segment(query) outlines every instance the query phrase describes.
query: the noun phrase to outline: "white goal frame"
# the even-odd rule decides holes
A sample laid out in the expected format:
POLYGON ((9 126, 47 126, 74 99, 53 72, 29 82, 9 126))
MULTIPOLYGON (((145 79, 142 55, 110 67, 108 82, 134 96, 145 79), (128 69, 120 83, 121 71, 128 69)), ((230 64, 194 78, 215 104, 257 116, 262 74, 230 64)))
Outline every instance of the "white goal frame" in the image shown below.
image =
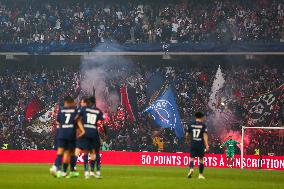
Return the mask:
POLYGON ((245 129, 260 129, 275 130, 279 130, 283 129, 284 131, 284 127, 252 127, 242 126, 242 130, 241 143, 241 169, 244 169, 243 161, 244 157, 244 135, 245 129))

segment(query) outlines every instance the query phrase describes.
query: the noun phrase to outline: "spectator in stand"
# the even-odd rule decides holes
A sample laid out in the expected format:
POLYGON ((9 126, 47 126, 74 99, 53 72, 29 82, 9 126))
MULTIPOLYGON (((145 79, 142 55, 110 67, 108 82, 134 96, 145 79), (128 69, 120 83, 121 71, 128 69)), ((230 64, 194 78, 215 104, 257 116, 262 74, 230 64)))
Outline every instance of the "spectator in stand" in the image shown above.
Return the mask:
MULTIPOLYGON (((106 141, 109 145, 109 150, 146 151, 158 150, 155 144, 153 146, 153 138, 157 136, 163 139, 163 151, 183 151, 187 148, 183 144, 182 139, 177 139, 171 130, 157 131, 158 135, 154 134, 151 129, 151 123, 142 113, 148 105, 146 95, 146 80, 148 74, 158 70, 170 81, 172 81, 176 91, 178 105, 182 121, 185 124, 189 122, 194 112, 201 111, 208 112, 209 116, 212 112, 208 105, 209 97, 214 77, 218 66, 214 64, 206 64, 206 66, 199 64, 191 66, 187 64, 173 64, 165 65, 158 63, 156 64, 152 63, 137 67, 135 72, 108 80, 106 85, 115 88, 118 83, 123 83, 136 89, 138 113, 137 122, 131 123, 126 111, 122 106, 118 107, 117 111, 105 110, 111 119, 105 123, 108 127, 109 139, 106 141)), ((76 84, 76 80, 82 77, 78 71, 78 66, 68 64, 68 67, 63 65, 51 66, 43 64, 37 64, 31 69, 26 69, 25 65, 13 67, 5 70, 0 76, 0 89, 4 92, 0 94, 0 129, 1 145, 8 144, 8 149, 51 149, 54 143, 48 142, 53 140, 53 132, 47 129, 50 122, 45 123, 36 121, 25 123, 25 114, 27 106, 32 98, 35 94, 43 103, 46 109, 59 102, 61 94, 75 94, 76 84)), ((250 96, 274 89, 284 83, 284 77, 282 65, 264 64, 257 63, 251 64, 247 63, 245 64, 238 64, 221 66, 225 79, 225 84, 218 94, 224 99, 226 99, 226 106, 223 111, 230 113, 238 118, 236 123, 224 121, 224 127, 229 130, 236 131, 240 130, 239 126, 246 120, 247 115, 245 109, 240 100, 240 96, 250 96), (245 81, 238 78, 247 78, 245 81)), ((259 143, 256 136, 263 135, 263 144, 270 146, 271 151, 263 150, 263 153, 281 153, 281 146, 283 146, 283 138, 280 134, 262 133, 250 132, 251 143, 247 148, 246 153, 253 154, 259 143)), ((211 153, 221 153, 219 148, 222 135, 217 130, 213 130, 209 136, 211 147, 211 153)), ((214 129, 216 125, 210 125, 209 128, 214 129)))
POLYGON ((197 43, 202 41, 223 43, 236 42, 258 41, 267 42, 280 41, 284 17, 284 5, 281 0, 269 1, 265 0, 261 0, 256 3, 252 0, 237 0, 233 2, 225 0, 207 1, 184 1, 174 4, 170 1, 132 1, 124 0, 118 1, 114 0, 102 1, 84 1, 84 4, 77 0, 68 1, 34 0, 25 0, 21 1, 11 0, 5 0, 0 2, 0 44, 29 44, 33 43, 38 44, 63 45, 71 43, 87 43, 92 45, 114 39, 120 43, 132 42, 141 43, 161 42, 164 43, 176 42, 183 43, 192 42, 197 43))

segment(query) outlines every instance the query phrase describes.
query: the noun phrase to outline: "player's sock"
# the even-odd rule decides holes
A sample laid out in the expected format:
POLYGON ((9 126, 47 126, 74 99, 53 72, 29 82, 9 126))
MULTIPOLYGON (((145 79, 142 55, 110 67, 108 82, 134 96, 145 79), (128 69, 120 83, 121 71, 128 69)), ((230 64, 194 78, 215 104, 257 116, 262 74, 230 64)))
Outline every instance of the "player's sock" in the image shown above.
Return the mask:
POLYGON ((68 164, 69 163, 64 163, 63 166, 63 172, 66 173, 67 172, 68 164))
POLYGON ((99 171, 100 171, 100 167, 101 159, 100 154, 96 154, 96 161, 95 159, 96 165, 96 170, 99 171))
POLYGON ((78 157, 74 155, 72 157, 71 155, 70 164, 70 170, 71 172, 75 171, 75 167, 77 162, 78 157))
POLYGON ((84 164, 84 170, 87 171, 89 170, 88 161, 88 154, 86 154, 83 156, 84 164))
POLYGON ((95 164, 95 160, 90 160, 90 166, 91 172, 94 172, 95 164))
POLYGON ((194 161, 190 161, 190 165, 189 168, 192 169, 194 168, 194 161))
POLYGON ((56 162, 55 160, 55 165, 57 168, 57 170, 61 170, 62 161, 63 155, 57 155, 56 162))
POLYGON ((192 175, 194 171, 194 161, 190 161, 189 167, 189 171, 187 175, 188 178, 192 178, 192 175))
POLYGON ((231 166, 230 165, 230 158, 227 158, 227 167, 231 166))
POLYGON ((203 174, 204 166, 204 164, 202 163, 200 163, 199 168, 199 173, 202 174, 203 174))

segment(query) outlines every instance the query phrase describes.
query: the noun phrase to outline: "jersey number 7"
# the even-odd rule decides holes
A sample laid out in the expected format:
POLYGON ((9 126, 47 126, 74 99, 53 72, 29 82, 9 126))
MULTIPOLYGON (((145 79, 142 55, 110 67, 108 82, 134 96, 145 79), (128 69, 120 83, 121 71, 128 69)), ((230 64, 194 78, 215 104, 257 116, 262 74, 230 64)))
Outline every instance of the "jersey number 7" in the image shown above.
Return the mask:
POLYGON ((71 116, 71 114, 65 114, 65 118, 66 116, 65 120, 65 124, 68 124, 70 120, 71 116))

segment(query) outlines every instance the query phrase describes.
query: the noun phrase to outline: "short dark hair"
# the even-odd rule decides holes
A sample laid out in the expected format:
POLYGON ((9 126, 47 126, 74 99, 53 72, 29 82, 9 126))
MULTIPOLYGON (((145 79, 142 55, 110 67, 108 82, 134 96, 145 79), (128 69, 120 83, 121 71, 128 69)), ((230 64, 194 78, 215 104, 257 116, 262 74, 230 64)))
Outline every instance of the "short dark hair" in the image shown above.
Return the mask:
POLYGON ((84 96, 83 96, 80 101, 84 101, 86 104, 88 101, 88 97, 84 96))
POLYGON ((64 98, 64 102, 70 103, 74 102, 74 99, 70 96, 65 96, 64 98))
POLYGON ((203 118, 204 117, 204 113, 202 112, 196 112, 195 115, 196 118, 203 118))
POLYGON ((93 97, 89 97, 88 100, 88 104, 91 105, 95 105, 96 103, 96 98, 92 96, 93 97))

